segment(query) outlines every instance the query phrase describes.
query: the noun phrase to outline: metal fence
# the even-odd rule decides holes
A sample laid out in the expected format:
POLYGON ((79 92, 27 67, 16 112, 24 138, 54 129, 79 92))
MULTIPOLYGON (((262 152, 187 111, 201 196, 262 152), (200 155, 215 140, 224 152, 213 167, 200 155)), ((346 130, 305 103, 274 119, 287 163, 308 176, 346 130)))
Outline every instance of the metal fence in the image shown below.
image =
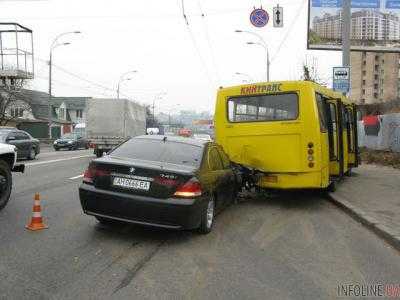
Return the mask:
POLYGON ((358 124, 359 146, 364 147, 371 149, 378 150, 386 150, 396 152, 400 152, 400 113, 394 113, 382 115, 365 117, 363 121, 359 121, 358 124))

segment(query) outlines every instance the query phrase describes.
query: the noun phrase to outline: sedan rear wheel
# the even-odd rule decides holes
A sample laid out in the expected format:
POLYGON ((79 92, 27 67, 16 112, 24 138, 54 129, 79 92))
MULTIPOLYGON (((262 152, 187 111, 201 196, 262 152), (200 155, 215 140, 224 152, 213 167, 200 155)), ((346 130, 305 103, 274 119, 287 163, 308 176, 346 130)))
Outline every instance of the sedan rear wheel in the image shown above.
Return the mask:
POLYGON ((214 197, 211 197, 208 202, 205 208, 204 209, 202 214, 200 227, 198 229, 200 233, 205 234, 211 232, 214 221, 215 213, 215 202, 214 197))

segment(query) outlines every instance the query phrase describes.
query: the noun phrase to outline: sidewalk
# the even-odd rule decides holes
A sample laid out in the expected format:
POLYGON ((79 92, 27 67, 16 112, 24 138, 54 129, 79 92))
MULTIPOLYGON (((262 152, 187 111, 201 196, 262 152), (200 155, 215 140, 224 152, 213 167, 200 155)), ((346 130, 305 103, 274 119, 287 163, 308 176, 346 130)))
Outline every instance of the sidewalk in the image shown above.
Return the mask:
POLYGON ((373 165, 366 165, 366 164, 354 169, 352 177, 347 177, 338 184, 337 191, 330 194, 332 202, 343 208, 358 220, 367 226, 389 242, 395 247, 400 250, 400 170, 395 169, 388 167, 373 165))

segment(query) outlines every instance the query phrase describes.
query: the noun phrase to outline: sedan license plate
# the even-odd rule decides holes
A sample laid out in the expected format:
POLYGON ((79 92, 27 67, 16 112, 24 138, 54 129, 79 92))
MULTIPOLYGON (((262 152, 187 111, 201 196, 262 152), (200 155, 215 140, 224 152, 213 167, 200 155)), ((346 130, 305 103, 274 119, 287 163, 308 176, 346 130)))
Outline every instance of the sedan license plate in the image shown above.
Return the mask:
POLYGON ((146 181, 137 180, 124 178, 119 177, 115 177, 113 180, 113 185, 116 186, 131 189, 143 190, 148 191, 150 187, 150 182, 146 181))

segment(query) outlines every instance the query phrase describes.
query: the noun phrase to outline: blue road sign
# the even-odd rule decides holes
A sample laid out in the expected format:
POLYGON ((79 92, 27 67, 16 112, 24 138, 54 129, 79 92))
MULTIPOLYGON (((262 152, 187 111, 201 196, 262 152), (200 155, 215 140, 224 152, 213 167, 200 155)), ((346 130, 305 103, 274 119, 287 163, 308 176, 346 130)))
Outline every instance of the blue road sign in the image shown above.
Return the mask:
POLYGON ((340 92, 348 94, 350 90, 350 68, 348 67, 334 67, 333 70, 333 89, 340 92))
POLYGON ((386 9, 400 9, 400 0, 387 0, 385 6, 386 9))
POLYGON ((269 20, 269 16, 268 14, 264 9, 260 8, 259 9, 255 9, 251 12, 250 17, 250 22, 256 27, 262 27, 266 26, 269 20))
POLYGON ((347 94, 350 90, 350 85, 348 81, 343 81, 339 82, 334 82, 333 85, 333 90, 340 92, 345 93, 347 94))
POLYGON ((332 8, 340 7, 342 1, 340 0, 312 0, 312 7, 334 7, 332 8))
MULTIPOLYGON (((352 0, 351 3, 351 7, 354 8, 380 8, 380 0, 352 0)), ((342 7, 342 0, 312 0, 312 7, 325 7, 338 8, 342 7)), ((386 0, 389 2, 399 2, 399 0, 386 0)))

